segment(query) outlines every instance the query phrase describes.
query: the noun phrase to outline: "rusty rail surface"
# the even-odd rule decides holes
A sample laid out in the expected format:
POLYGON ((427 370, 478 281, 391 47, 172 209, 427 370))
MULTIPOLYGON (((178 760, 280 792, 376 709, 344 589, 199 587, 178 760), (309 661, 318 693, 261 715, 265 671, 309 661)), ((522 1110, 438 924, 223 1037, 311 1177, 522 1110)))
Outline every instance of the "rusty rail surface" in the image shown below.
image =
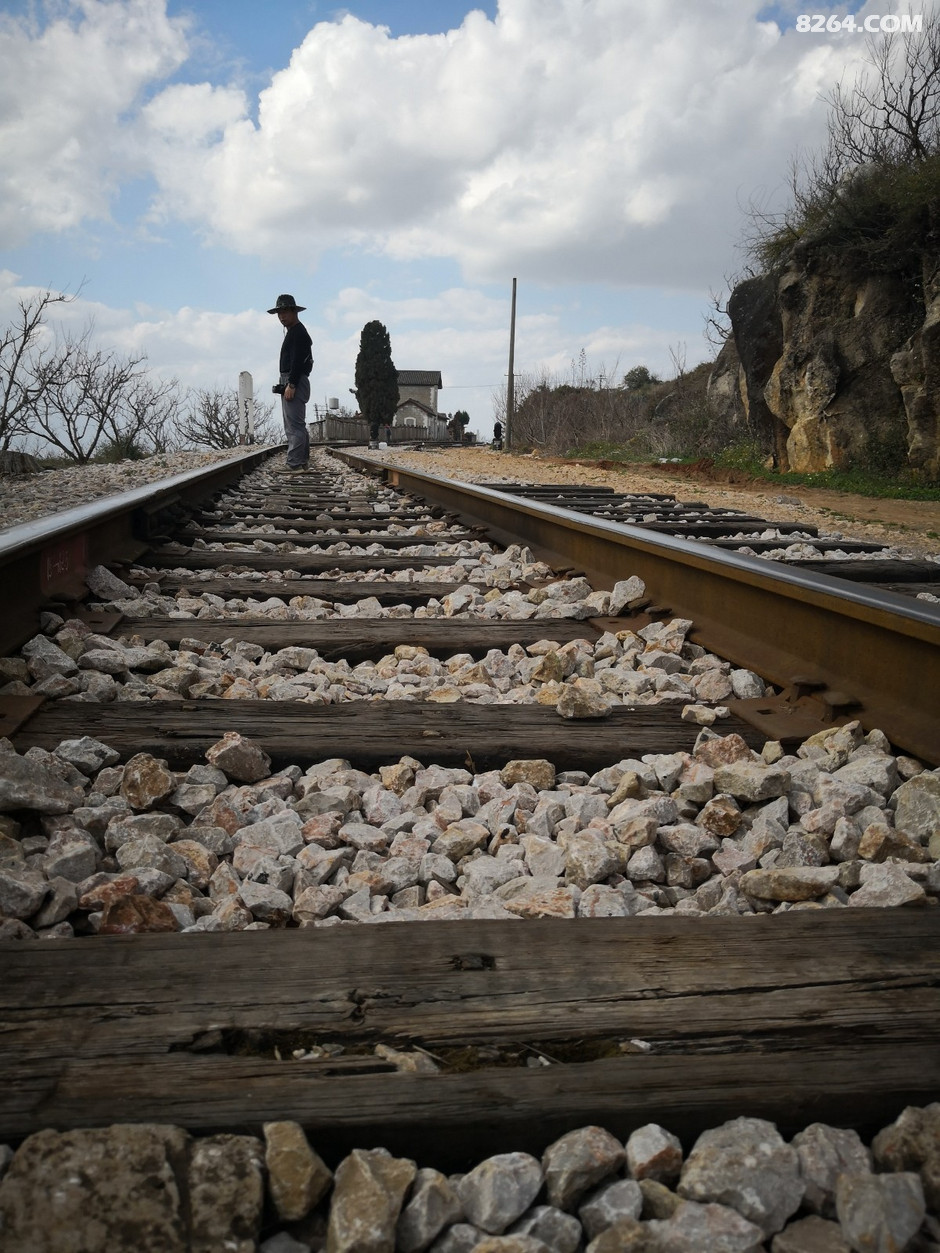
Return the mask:
POLYGON ((38 607, 58 597, 68 599, 85 595, 84 574, 96 565, 132 560, 147 550, 158 527, 170 529, 174 510, 214 495, 272 455, 271 447, 241 453, 205 468, 191 471, 0 532, 0 569, 3 577, 4 607, 0 623, 0 654, 9 653, 36 632, 38 607))
POLYGON ((752 669, 786 692, 775 701, 733 702, 735 711, 774 738, 810 730, 822 720, 856 717, 869 729, 879 727, 898 747, 934 763, 940 762, 940 611, 936 605, 789 567, 682 538, 658 535, 631 525, 590 518, 570 510, 513 497, 494 488, 439 478, 344 451, 335 453, 349 465, 383 478, 388 484, 446 508, 468 526, 482 526, 497 543, 524 543, 552 566, 581 570, 598 589, 635 574, 643 579, 656 609, 694 621, 691 639, 740 666, 752 669))

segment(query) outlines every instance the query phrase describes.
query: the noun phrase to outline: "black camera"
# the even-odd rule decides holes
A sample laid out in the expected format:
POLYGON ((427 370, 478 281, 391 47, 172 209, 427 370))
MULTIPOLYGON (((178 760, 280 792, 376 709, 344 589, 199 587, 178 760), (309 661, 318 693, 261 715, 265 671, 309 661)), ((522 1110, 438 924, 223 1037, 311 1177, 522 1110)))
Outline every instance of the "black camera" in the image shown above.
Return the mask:
POLYGON ((283 395, 284 392, 287 385, 282 383, 279 383, 272 386, 272 391, 274 394, 283 395))

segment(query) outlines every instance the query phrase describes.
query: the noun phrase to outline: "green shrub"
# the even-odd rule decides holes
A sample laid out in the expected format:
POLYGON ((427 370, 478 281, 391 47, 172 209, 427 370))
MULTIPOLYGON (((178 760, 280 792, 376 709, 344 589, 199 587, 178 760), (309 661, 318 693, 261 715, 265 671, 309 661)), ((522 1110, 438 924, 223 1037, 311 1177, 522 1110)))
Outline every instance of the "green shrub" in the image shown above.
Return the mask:
POLYGON ((149 450, 142 446, 133 435, 119 435, 108 441, 92 460, 98 463, 110 464, 128 460, 141 460, 150 455, 149 450))
POLYGON ((795 202, 779 224, 756 239, 751 252, 762 268, 773 270, 785 262, 795 244, 802 243, 820 253, 839 253, 858 268, 874 272, 910 273, 918 277, 927 241, 932 238, 932 225, 940 208, 940 154, 918 163, 887 163, 857 168, 834 184, 823 182, 795 193, 795 202))
POLYGON ((723 468, 733 469, 758 475, 766 473, 767 454, 758 441, 751 439, 743 439, 727 446, 717 453, 714 458, 715 464, 723 468))

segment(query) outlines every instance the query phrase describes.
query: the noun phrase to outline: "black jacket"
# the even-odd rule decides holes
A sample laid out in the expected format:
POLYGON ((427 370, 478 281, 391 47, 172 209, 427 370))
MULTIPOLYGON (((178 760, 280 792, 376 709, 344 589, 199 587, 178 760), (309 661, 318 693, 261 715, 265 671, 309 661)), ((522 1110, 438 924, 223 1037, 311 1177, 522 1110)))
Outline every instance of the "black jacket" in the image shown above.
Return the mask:
POLYGON ((313 363, 311 338, 305 327, 298 321, 285 332, 281 347, 279 365, 280 374, 288 374, 287 382, 295 386, 301 378, 310 375, 313 363))

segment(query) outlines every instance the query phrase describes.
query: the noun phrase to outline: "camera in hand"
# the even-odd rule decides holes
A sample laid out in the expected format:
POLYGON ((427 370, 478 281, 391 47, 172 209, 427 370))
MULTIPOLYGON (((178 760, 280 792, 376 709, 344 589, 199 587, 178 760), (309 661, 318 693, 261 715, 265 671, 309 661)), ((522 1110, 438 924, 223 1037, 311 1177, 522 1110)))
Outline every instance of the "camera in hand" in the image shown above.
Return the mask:
POLYGON ((285 391, 287 384, 279 383, 272 386, 272 392, 275 394, 282 395, 285 391))

